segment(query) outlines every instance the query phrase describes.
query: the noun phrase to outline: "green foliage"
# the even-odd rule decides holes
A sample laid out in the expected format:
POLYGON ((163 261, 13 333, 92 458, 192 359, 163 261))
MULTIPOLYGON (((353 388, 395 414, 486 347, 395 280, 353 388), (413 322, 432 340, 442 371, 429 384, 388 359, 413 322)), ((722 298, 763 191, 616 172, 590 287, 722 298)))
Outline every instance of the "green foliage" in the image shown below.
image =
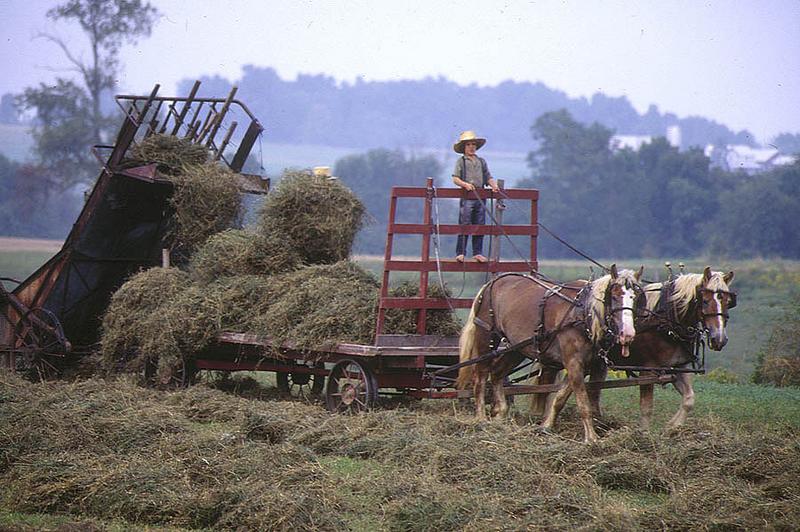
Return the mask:
POLYGON ((717 367, 706 374, 704 378, 710 381, 722 384, 738 384, 740 380, 738 375, 728 369, 720 367, 717 367))
POLYGON ((76 183, 88 181, 97 165, 89 156, 89 147, 108 138, 113 121, 101 112, 101 99, 114 89, 119 75, 119 54, 121 46, 126 43, 135 43, 139 37, 148 36, 159 12, 147 2, 139 0, 68 0, 47 11, 47 17, 54 21, 76 22, 89 40, 91 62, 86 62, 58 36, 44 33, 38 36, 58 45, 79 76, 79 81, 59 77, 54 84, 40 84, 38 88, 29 87, 17 98, 18 107, 36 112, 34 135, 38 160, 53 172, 63 190, 76 183))
POLYGON ((720 194, 718 214, 708 226, 711 251, 720 254, 749 257, 758 256, 796 258, 800 257, 800 241, 797 237, 800 233, 800 160, 789 166, 777 168, 756 177, 743 179, 720 194))
MULTIPOLYGON (((693 256, 711 253, 724 256, 749 257, 759 256, 800 258, 800 216, 800 162, 753 177, 711 169, 709 160, 700 149, 679 150, 660 137, 637 150, 614 150, 608 145, 612 132, 596 123, 585 127, 563 110, 541 115, 533 126, 533 135, 539 147, 528 156, 534 177, 518 183, 519 187, 540 188, 540 221, 573 245, 592 255, 610 257, 693 256)), ((572 252, 546 237, 540 240, 540 256, 569 256, 572 252)))
POLYGON ((3 236, 30 236, 56 238, 63 238, 74 221, 82 202, 73 191, 53 193, 54 186, 52 175, 45 167, 27 164, 20 164, 10 161, 0 154, 0 226, 3 236))
POLYGON ((41 164, 57 172, 59 185, 62 190, 82 181, 86 181, 96 169, 97 163, 91 156, 88 148, 100 140, 96 133, 97 128, 90 118, 92 114, 92 103, 84 88, 69 80, 57 79, 55 86, 41 83, 38 88, 26 88, 19 100, 22 107, 36 110, 37 124, 33 129, 36 157, 41 164))
POLYGON ((757 364, 753 376, 753 382, 778 386, 800 386, 800 297, 796 297, 793 303, 784 313, 766 345, 757 355, 757 364))
MULTIPOLYGON (((442 165, 433 156, 407 157, 403 152, 384 149, 374 149, 363 154, 347 156, 338 160, 335 165, 334 175, 339 176, 361 200, 364 204, 368 213, 376 223, 366 228, 359 236, 358 246, 363 252, 382 253, 385 243, 390 191, 392 186, 423 186, 427 177, 437 178, 443 171, 442 165)), ((404 203, 398 216, 402 216, 405 220, 419 223, 422 219, 422 201, 404 203)))

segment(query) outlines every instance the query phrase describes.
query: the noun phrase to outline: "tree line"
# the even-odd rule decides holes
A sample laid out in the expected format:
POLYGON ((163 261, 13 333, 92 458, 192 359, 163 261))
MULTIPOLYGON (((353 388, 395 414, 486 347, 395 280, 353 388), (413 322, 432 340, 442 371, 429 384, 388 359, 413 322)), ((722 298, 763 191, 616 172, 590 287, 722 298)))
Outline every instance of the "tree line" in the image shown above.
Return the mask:
MULTIPOLYGON (((583 125, 564 110, 541 115, 531 128, 539 147, 528 156, 532 177, 517 184, 541 190, 540 219, 553 230, 590 254, 605 257, 687 257, 709 255, 736 257, 775 257, 800 258, 800 217, 800 162, 757 175, 723 171, 712 166, 699 147, 681 151, 669 144, 665 138, 658 138, 637 150, 615 150, 608 147, 613 130, 597 123, 583 125)), ((567 256, 570 252, 554 241, 543 237, 540 246, 542 256, 567 256)))
MULTIPOLYGON (((594 255, 609 257, 675 257, 714 254, 800 258, 800 174, 800 163, 752 176, 713 168, 698 146, 711 142, 750 143, 752 136, 699 117, 680 118, 652 107, 640 116, 626 99, 596 94, 590 99, 572 99, 539 83, 504 82, 494 87, 460 86, 443 78, 402 81, 339 83, 327 76, 300 75, 295 81, 283 81, 273 69, 247 66, 239 83, 239 95, 265 123, 270 141, 357 147, 434 147, 457 136, 456 124, 470 124, 499 145, 529 152, 530 177, 517 186, 541 189, 540 220, 575 245, 594 255), (679 150, 660 137, 636 151, 611 149, 609 141, 613 132, 658 135, 669 125, 681 125, 684 147, 679 150)), ((104 111, 103 102, 114 88, 120 48, 150 34, 159 12, 143 0, 67 0, 48 11, 47 18, 79 24, 94 51, 88 63, 55 36, 42 35, 61 48, 80 75, 76 78, 57 78, 54 83, 29 88, 15 98, 0 97, 0 118, 15 121, 20 107, 34 113, 35 163, 19 164, 0 156, 0 225, 6 235, 50 237, 64 236, 82 202, 73 185, 90 182, 97 175, 97 163, 88 157, 89 146, 108 140, 114 120, 104 111)), ((361 250, 378 253, 383 250, 389 189, 394 185, 420 183, 425 176, 442 176, 444 169, 433 156, 407 156, 402 149, 375 148, 336 162, 335 172, 363 198, 376 223, 365 231, 360 240, 361 250)), ((800 152, 800 134, 783 133, 774 139, 782 152, 800 152)), ((217 77, 206 79, 202 90, 215 97, 228 91, 232 83, 217 77)), ((550 239, 540 238, 542 257, 562 257, 571 253, 550 239)))
MULTIPOLYGON (((539 219, 545 226, 577 248, 593 256, 611 258, 726 256, 731 258, 768 257, 800 258, 800 162, 757 175, 724 171, 713 166, 700 148, 680 150, 661 137, 635 151, 631 149, 616 150, 609 146, 613 130, 596 122, 588 125, 578 122, 566 109, 542 114, 531 128, 531 144, 538 146, 527 155, 532 176, 517 183, 516 188, 540 189, 539 219)), ((392 185, 421 184, 425 176, 441 176, 443 168, 433 156, 407 158, 399 151, 378 149, 339 160, 334 170, 365 202, 376 223, 361 239, 360 246, 364 252, 383 253, 389 192, 392 185)), ((575 257, 573 252, 540 230, 539 255, 546 258, 575 257)), ((529 223, 518 211, 508 210, 505 215, 505 223, 529 223)), ((406 212, 410 220, 420 220, 419 212, 406 212)), ((454 223, 455 212, 444 212, 454 223)))
MULTIPOLYGON (((283 80, 272 67, 244 66, 242 76, 236 83, 239 97, 246 102, 266 127, 270 139, 275 142, 315 144, 356 148, 442 148, 446 140, 458 136, 460 124, 466 124, 492 139, 493 144, 507 151, 527 151, 530 147, 530 118, 562 108, 583 123, 598 122, 623 134, 664 135, 668 126, 681 126, 682 147, 712 144, 754 144, 754 136, 746 130, 736 132, 712 120, 695 116, 680 118, 671 113, 661 113, 654 104, 643 114, 639 114, 625 96, 613 97, 598 92, 590 98, 572 98, 541 83, 505 81, 494 86, 460 85, 443 77, 410 80, 338 82, 330 76, 301 74, 294 80, 283 80)), ((201 94, 209 96, 226 94, 234 83, 219 76, 201 77, 201 94)), ((194 80, 184 80, 179 85, 178 94, 187 94, 194 80)))

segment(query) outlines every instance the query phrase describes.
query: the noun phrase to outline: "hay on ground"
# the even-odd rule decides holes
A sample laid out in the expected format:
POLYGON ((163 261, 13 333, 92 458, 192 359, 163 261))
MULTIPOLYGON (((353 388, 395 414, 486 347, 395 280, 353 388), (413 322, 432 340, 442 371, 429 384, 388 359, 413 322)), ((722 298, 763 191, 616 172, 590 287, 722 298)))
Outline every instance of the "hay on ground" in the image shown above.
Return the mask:
POLYGON ((523 416, 511 422, 476 423, 470 414, 454 413, 449 402, 423 402, 408 408, 368 412, 358 416, 332 416, 320 406, 295 402, 250 400, 203 386, 167 393, 139 388, 126 379, 31 384, 9 373, 0 373, 0 483, 0 505, 8 512, 70 514, 75 518, 124 520, 128 527, 165 526, 207 529, 308 530, 358 528, 380 530, 650 529, 655 525, 670 529, 793 529, 800 518, 800 495, 796 480, 800 470, 800 450, 793 431, 743 432, 731 424, 696 418, 680 430, 657 434, 626 427, 610 432, 594 445, 580 444, 582 429, 575 413, 565 419, 559 437, 544 436, 523 416))
POLYGON ((340 182, 302 172, 287 172, 267 197, 261 212, 258 230, 264 234, 280 235, 287 245, 301 255, 302 262, 309 264, 331 264, 345 259, 349 256, 354 238, 364 223, 365 207, 356 195, 340 182))

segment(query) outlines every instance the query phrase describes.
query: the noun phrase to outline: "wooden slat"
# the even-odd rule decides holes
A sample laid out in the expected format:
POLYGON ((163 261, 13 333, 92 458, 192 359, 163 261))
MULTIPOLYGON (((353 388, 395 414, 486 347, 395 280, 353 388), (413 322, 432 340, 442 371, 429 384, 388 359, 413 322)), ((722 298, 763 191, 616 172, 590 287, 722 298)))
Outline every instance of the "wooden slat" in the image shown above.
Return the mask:
MULTIPOLYGON (((341 343, 326 349, 305 350, 311 352, 363 357, 388 356, 414 357, 422 355, 427 356, 458 356, 458 348, 453 346, 432 347, 418 346, 403 347, 399 346, 378 347, 378 346, 349 343, 341 343)), ((276 348, 269 336, 257 335, 248 333, 222 332, 217 337, 217 342, 242 346, 256 346, 264 348, 276 348)), ((284 342, 279 348, 293 351, 299 348, 291 342, 284 342)))
POLYGON ((538 263, 534 262, 530 263, 519 261, 508 261, 481 263, 473 260, 469 260, 463 263, 459 262, 454 259, 440 260, 438 267, 436 261, 421 262, 423 261, 393 260, 386 262, 384 267, 388 271, 419 271, 423 268, 428 271, 437 271, 437 269, 447 272, 460 272, 464 271, 471 272, 529 272, 533 269, 538 269, 538 263))
MULTIPOLYGON (((476 190, 479 197, 483 199, 499 199, 503 198, 515 200, 538 200, 539 194, 539 190, 527 189, 504 189, 501 194, 494 194, 490 189, 476 190)), ((436 197, 442 199, 475 199, 473 193, 466 193, 462 188, 436 188, 436 197)), ((424 188, 418 187, 392 187, 392 194, 397 197, 412 198, 422 198, 426 197, 427 192, 424 188)))
POLYGON ((444 235, 470 235, 477 234, 501 236, 499 235, 520 236, 538 236, 538 227, 531 225, 507 225, 503 226, 489 225, 476 225, 440 224, 434 228, 428 225, 422 224, 397 223, 389 225, 388 230, 391 234, 425 234, 437 232, 444 235))
POLYGON ((470 298, 452 298, 448 300, 435 298, 421 299, 423 298, 387 297, 381 299, 382 307, 387 308, 418 309, 446 309, 451 307, 460 308, 470 308, 473 300, 470 298))

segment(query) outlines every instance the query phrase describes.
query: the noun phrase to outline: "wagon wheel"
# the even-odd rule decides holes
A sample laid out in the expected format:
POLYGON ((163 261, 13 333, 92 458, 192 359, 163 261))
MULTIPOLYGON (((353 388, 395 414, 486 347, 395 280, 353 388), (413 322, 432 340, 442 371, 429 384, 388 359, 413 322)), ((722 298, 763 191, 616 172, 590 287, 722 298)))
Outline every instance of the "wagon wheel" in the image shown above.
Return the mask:
POLYGON ((50 379, 59 375, 63 365, 63 359, 68 350, 68 344, 61 325, 56 316, 49 310, 38 306, 27 311, 16 324, 14 331, 16 342, 16 369, 31 378, 38 378, 42 380, 50 379))
POLYGON ((326 404, 329 411, 334 412, 345 412, 352 413, 369 410, 376 404, 378 387, 374 374, 367 366, 355 360, 345 359, 335 364, 329 376, 326 391, 326 404))
MULTIPOLYGON (((320 396, 324 388, 325 378, 323 375, 297 372, 279 372, 276 374, 277 386, 280 392, 289 396, 307 399, 320 396)), ((324 364, 318 362, 313 365, 314 368, 324 368, 324 364)))
POLYGON ((150 387, 167 388, 186 388, 195 383, 198 370, 194 361, 181 357, 180 361, 173 370, 171 375, 166 382, 159 379, 158 374, 158 360, 149 358, 146 360, 141 372, 142 381, 144 386, 150 387))

